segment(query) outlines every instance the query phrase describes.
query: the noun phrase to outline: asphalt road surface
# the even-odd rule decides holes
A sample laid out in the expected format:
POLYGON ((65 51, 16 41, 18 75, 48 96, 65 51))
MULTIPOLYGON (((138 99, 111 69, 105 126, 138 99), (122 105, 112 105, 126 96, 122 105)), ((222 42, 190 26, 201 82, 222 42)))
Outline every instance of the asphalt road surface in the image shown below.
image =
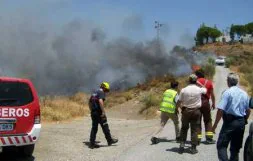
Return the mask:
MULTIPOLYGON (((150 139, 159 124, 159 119, 151 120, 139 120, 119 119, 110 114, 109 111, 108 117, 110 128, 113 135, 119 137, 119 143, 112 146, 108 147, 100 127, 98 133, 97 140, 102 147, 92 150, 88 148, 89 133, 91 126, 91 122, 90 118, 79 119, 68 123, 54 124, 47 124, 43 126, 40 139, 37 144, 35 149, 34 156, 30 158, 23 158, 15 152, 7 152, 0 155, 0 161, 32 161, 34 160, 39 161, 169 161, 184 161, 188 160, 193 161, 218 161, 217 152, 215 144, 211 145, 200 144, 198 147, 199 153, 194 155, 190 154, 188 150, 182 154, 178 154, 178 150, 179 144, 174 141, 175 135, 173 123, 169 121, 162 133, 162 136, 166 138, 162 140, 159 144, 151 145, 150 139)), ((215 92, 217 100, 218 101, 223 90, 227 88, 226 83, 226 77, 229 71, 225 68, 220 66, 216 68, 216 74, 214 78, 215 88, 215 92)), ((220 122, 216 132, 217 132, 215 139, 217 139, 222 122, 220 122)), ((245 138, 248 133, 248 125, 245 132, 245 138)), ((240 156, 240 160, 242 160, 243 149, 241 151, 240 156)), ((213 117, 216 115, 216 111, 212 111, 213 117)), ((190 140, 190 131, 188 135, 188 140, 190 140)), ((190 143, 186 145, 190 148, 190 143)))

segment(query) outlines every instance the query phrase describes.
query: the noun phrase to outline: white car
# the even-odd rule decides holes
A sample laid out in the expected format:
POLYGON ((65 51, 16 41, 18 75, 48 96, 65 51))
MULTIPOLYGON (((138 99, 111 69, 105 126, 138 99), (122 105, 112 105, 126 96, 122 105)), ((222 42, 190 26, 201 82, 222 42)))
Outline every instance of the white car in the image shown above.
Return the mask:
POLYGON ((223 56, 218 56, 216 60, 215 61, 216 64, 219 65, 225 65, 225 58, 227 57, 223 56))

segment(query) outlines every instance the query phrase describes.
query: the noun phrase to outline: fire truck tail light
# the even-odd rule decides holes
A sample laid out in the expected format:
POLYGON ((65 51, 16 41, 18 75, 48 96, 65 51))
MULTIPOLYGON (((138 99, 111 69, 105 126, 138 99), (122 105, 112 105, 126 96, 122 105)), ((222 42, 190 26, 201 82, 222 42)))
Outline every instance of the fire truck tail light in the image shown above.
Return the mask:
POLYGON ((39 108, 35 110, 34 115, 34 124, 40 124, 41 120, 40 113, 40 109, 39 108))
POLYGON ((40 124, 40 116, 38 115, 36 116, 35 116, 34 120, 34 124, 40 124))

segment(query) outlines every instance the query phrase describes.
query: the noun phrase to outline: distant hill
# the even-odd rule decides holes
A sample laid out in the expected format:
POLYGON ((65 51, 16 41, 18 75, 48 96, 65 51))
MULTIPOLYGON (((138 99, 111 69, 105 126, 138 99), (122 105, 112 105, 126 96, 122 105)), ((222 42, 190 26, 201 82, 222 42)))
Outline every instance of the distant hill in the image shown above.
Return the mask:
POLYGON ((226 56, 231 55, 240 55, 245 53, 252 53, 253 55, 253 44, 241 44, 239 43, 232 45, 220 43, 211 43, 213 44, 209 44, 197 47, 195 49, 200 52, 210 52, 214 53, 218 55, 222 55, 226 56))

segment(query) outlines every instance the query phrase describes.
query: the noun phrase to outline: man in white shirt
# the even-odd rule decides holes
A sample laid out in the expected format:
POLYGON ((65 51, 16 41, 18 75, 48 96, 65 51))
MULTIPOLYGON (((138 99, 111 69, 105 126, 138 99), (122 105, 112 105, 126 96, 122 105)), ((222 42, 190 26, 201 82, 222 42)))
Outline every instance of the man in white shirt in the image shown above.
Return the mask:
POLYGON ((194 154, 198 153, 196 147, 198 144, 198 139, 197 134, 199 126, 200 128, 201 118, 201 114, 200 110, 201 104, 201 95, 206 93, 207 92, 206 88, 200 88, 200 87, 196 85, 197 80, 197 76, 195 74, 191 74, 189 78, 189 85, 181 90, 180 94, 179 95, 179 99, 177 104, 177 108, 181 107, 182 111, 182 125, 180 139, 181 139, 179 151, 182 154, 184 152, 184 148, 187 137, 187 133, 189 128, 189 124, 191 127, 191 143, 192 145, 190 150, 192 154, 194 154))

